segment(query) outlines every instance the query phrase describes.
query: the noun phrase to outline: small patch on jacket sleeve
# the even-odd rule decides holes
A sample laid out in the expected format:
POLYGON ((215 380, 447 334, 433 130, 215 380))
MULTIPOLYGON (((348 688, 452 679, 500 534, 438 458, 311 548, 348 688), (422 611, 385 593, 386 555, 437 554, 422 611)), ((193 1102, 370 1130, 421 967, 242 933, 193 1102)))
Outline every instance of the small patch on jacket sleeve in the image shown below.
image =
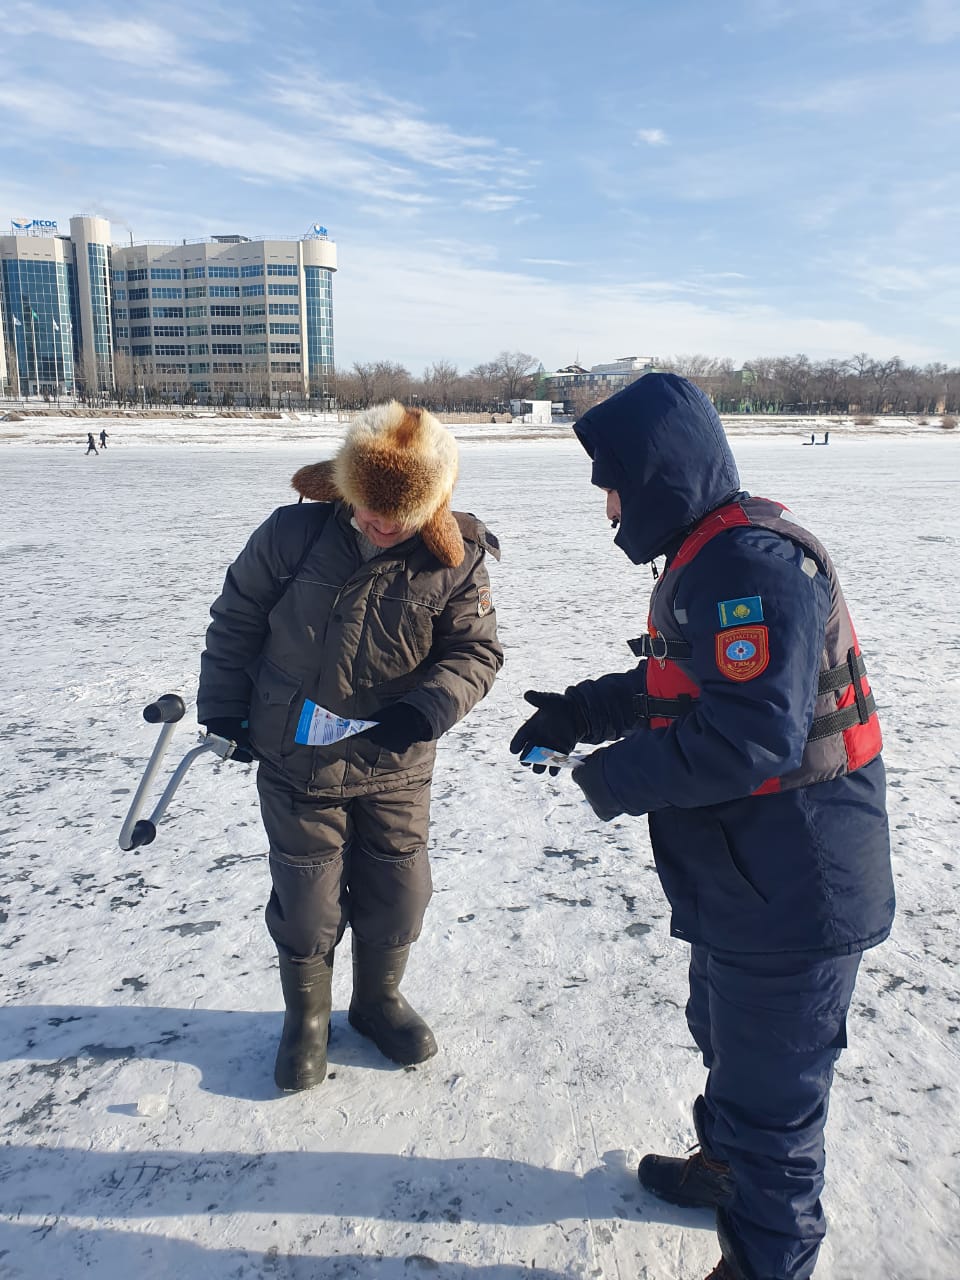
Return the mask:
POLYGON ((479 616, 482 617, 492 611, 493 607, 492 595, 490 587, 482 586, 478 588, 478 602, 477 611, 479 616))
POLYGON ((767 668, 770 658, 768 629, 766 625, 740 627, 716 633, 716 661, 718 669, 727 678, 739 682, 748 681, 758 676, 767 668))

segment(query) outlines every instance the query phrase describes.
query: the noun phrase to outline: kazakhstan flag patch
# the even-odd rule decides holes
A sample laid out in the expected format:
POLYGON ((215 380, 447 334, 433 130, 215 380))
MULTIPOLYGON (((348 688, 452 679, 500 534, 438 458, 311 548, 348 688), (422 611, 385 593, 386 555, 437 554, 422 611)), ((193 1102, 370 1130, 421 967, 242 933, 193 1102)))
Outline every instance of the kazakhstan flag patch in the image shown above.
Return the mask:
POLYGON ((721 627, 758 623, 763 621, 763 609, 760 595, 718 602, 718 610, 721 627))

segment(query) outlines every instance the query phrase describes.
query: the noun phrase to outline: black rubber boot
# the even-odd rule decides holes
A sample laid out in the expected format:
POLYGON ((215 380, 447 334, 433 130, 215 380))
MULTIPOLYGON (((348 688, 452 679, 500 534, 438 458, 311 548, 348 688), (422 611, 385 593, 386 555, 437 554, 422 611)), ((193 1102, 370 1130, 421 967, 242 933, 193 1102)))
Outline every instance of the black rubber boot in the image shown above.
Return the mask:
POLYGON ((704 1099, 698 1096, 693 1107, 694 1123, 699 1143, 698 1149, 686 1159, 649 1154, 643 1157, 638 1168, 638 1178, 643 1187, 658 1198, 672 1204, 684 1207, 718 1208, 728 1203, 732 1195, 733 1187, 729 1166, 714 1156, 704 1139, 704 1099))
POLYGON ((349 1021, 356 1030, 373 1041, 387 1058, 403 1065, 411 1065, 424 1061, 437 1053, 437 1044, 429 1027, 399 992, 399 985, 404 973, 409 953, 409 946, 387 949, 374 948, 353 939, 353 994, 348 1014, 349 1021))
POLYGON ((333 951, 326 956, 299 962, 280 956, 280 976, 286 1012, 276 1060, 274 1078, 280 1090, 291 1092, 306 1090, 320 1084, 325 1078, 327 1066, 327 1044, 332 998, 333 951))

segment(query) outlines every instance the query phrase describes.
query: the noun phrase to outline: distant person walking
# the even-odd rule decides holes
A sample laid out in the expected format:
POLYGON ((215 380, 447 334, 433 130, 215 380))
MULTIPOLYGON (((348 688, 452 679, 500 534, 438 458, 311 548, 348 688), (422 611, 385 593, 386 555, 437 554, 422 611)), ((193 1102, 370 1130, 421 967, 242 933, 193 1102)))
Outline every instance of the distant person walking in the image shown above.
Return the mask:
POLYGON ((100 430, 99 437, 99 441, 101 449, 106 449, 108 436, 104 428, 100 430))
POLYGON ((95 441, 94 436, 92 432, 88 432, 87 439, 87 446, 86 455, 92 453, 97 454, 98 452, 95 441))

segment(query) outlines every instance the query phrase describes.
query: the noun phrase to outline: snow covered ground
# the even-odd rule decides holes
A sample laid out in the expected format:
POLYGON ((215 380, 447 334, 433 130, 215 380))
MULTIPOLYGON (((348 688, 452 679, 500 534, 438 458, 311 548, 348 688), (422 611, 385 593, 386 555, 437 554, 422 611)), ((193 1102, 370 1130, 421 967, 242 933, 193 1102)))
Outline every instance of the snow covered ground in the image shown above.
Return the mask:
MULTIPOLYGON (((224 417, 205 409, 195 413, 141 418, 130 412, 108 417, 30 416, 30 407, 11 406, 7 412, 0 405, 0 444, 41 445, 85 449, 87 432, 92 432, 98 440, 101 427, 108 432, 108 450, 135 445, 223 444, 268 447, 284 444, 316 445, 340 440, 346 429, 347 415, 305 413, 277 411, 269 418, 238 416, 224 417)), ((812 434, 820 444, 828 431, 835 443, 838 437, 863 439, 906 435, 914 439, 954 435, 942 428, 940 417, 910 418, 891 416, 868 418, 804 416, 732 415, 723 419, 730 436, 790 437, 809 443, 812 434)), ((458 423, 450 426, 457 438, 465 442, 570 439, 571 425, 569 420, 534 426, 508 420, 458 423)))
MULTIPOLYGON (((288 475, 333 447, 268 441, 121 445, 121 426, 107 421, 112 447, 99 457, 25 441, 3 450, 4 502, 0 513, 3 661, 0 972, 6 999, 0 1013, 0 1274, 3 1280, 148 1277, 406 1280, 702 1280, 719 1256, 709 1215, 669 1209, 640 1192, 634 1166, 644 1150, 680 1151, 693 1140, 688 1110, 704 1076, 683 1021, 686 949, 671 938, 642 819, 598 823, 566 779, 540 780, 517 768, 505 745, 524 712, 521 695, 632 664, 624 640, 643 629, 650 578, 615 549, 581 450, 569 441, 465 442, 458 505, 482 515, 503 540, 503 563, 491 568, 507 662, 491 696, 442 743, 435 788, 432 852, 436 892, 404 989, 433 1025, 442 1049, 432 1062, 406 1070, 389 1065, 347 1025, 348 957, 337 967, 330 1078, 315 1092, 278 1098, 270 1075, 281 1018, 275 960, 261 917, 268 880, 251 768, 201 760, 186 779, 154 844, 130 854, 117 849, 119 827, 156 736, 139 710, 166 689, 193 696, 207 608, 250 529, 289 494, 288 475)), ((745 486, 787 502, 833 551, 857 624, 883 716, 900 910, 892 940, 865 956, 828 1128, 827 1238, 817 1280, 953 1280, 960 1271, 958 898, 960 692, 958 462, 956 433, 912 440, 831 437, 830 448, 801 448, 797 437, 734 439, 745 486)), ((195 742, 192 714, 179 729, 170 761, 195 742)), ((78 440, 99 424, 71 421, 78 440)))

